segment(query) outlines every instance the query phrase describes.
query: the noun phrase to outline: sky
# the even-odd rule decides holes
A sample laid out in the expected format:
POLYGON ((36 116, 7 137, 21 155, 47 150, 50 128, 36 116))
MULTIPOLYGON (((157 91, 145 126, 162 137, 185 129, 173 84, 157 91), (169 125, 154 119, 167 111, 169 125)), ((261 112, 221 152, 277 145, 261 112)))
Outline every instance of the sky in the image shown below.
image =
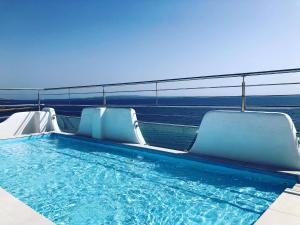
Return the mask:
POLYGON ((214 74, 290 68, 300 67, 300 0, 292 0, 162 0, 25 0, 0 0, 0 87, 49 87, 149 80, 214 74))

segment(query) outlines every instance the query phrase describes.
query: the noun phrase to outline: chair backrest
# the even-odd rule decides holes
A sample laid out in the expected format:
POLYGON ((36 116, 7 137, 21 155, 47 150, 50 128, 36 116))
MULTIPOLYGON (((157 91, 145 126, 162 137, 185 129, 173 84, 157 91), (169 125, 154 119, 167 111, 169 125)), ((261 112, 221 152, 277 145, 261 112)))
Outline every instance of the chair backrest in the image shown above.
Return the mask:
POLYGON ((43 132, 52 131, 60 133, 58 132, 62 132, 61 131, 58 124, 56 114, 54 109, 52 108, 46 107, 42 109, 42 112, 46 112, 46 113, 42 118, 41 116, 40 125, 40 131, 43 132))
POLYGON ((9 138, 22 135, 42 132, 49 131, 48 126, 49 114, 48 112, 36 111, 30 111, 28 112, 20 112, 12 114, 10 117, 1 123, 0 124, 0 137, 1 139, 5 138, 9 138))
POLYGON ((115 141, 125 142, 132 143, 145 144, 145 141, 143 137, 139 128, 138 123, 134 109, 128 108, 111 108, 100 107, 96 108, 87 108, 83 109, 78 130, 78 134, 100 139, 107 139, 115 141))
POLYGON ((244 112, 234 111, 211 111, 206 113, 199 127, 197 138, 190 151, 194 153, 225 158, 230 159, 260 164, 300 170, 300 156, 298 148, 298 141, 295 127, 289 115, 283 113, 271 112, 258 112, 248 111, 244 112))
POLYGON ((78 131, 77 133, 81 135, 88 136, 96 138, 102 138, 102 128, 101 130, 102 122, 102 116, 105 111, 105 108, 103 107, 97 107, 92 108, 85 108, 83 109, 81 114, 79 126, 78 131))

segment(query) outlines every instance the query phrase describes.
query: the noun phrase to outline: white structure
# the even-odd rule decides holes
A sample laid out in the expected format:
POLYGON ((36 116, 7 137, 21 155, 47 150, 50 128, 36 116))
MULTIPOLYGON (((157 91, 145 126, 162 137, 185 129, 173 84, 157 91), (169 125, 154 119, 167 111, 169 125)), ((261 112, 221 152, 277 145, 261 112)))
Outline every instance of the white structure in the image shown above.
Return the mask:
POLYGON ((47 112, 47 114, 46 114, 48 118, 48 120, 45 127, 45 131, 42 132, 48 131, 46 132, 53 131, 59 133, 61 132, 60 128, 59 128, 56 116, 55 110, 52 108, 48 108, 46 107, 42 109, 43 112, 47 112))
POLYGON ((13 137, 30 134, 37 133, 47 132, 51 131, 60 132, 60 130, 57 123, 54 109, 50 108, 46 108, 42 111, 38 111, 20 112, 12 114, 11 116, 0 124, 0 139, 10 138, 13 137))
POLYGON ((101 107, 99 108, 87 108, 83 109, 80 121, 79 129, 78 134, 95 138, 100 139, 106 139, 116 141, 141 144, 146 144, 144 139, 139 128, 138 123, 134 109, 128 108, 109 108, 101 107))
POLYGON ((289 115, 283 113, 269 112, 258 112, 218 111, 209 111, 204 117, 199 128, 196 140, 190 151, 195 153, 254 163, 300 170, 300 157, 298 145, 298 140, 295 127, 289 115))

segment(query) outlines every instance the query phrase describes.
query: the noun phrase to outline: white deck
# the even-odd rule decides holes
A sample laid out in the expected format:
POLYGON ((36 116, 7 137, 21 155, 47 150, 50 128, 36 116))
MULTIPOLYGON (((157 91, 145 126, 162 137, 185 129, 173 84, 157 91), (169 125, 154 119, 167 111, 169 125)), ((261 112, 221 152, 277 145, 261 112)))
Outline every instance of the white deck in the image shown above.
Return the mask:
POLYGON ((0 188, 0 224, 3 225, 54 225, 54 223, 49 220, 32 209, 24 203, 19 200, 4 190, 4 189, 0 188))
POLYGON ((299 225, 300 223, 300 185, 296 184, 292 189, 287 188, 273 203, 267 210, 259 219, 255 224, 258 225, 299 225))

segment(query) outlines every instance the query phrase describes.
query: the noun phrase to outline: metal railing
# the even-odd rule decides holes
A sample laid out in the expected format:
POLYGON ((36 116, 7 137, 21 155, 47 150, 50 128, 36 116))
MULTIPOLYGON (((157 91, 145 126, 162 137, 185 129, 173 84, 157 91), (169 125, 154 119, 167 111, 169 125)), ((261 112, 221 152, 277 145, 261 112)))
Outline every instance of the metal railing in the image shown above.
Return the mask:
MULTIPOLYGON (((26 103, 22 102, 6 103, 2 100, 8 98, 1 98, 0 101, 0 113, 11 108, 21 109, 25 107, 30 107, 39 110, 44 106, 61 107, 85 107, 97 105, 115 107, 192 107, 199 108, 203 107, 222 108, 240 108, 241 111, 245 111, 247 107, 246 102, 247 96, 246 92, 248 87, 258 87, 296 85, 300 84, 300 82, 275 82, 251 84, 246 84, 247 78, 251 77, 283 75, 299 73, 300 72, 300 68, 293 68, 295 69, 272 70, 241 73, 220 74, 166 79, 118 83, 114 83, 91 85, 71 86, 47 88, 0 88, 0 97, 12 93, 13 99, 17 99, 16 96, 22 94, 14 92, 31 92, 31 95, 36 96, 26 103), (240 105, 228 106, 230 105, 212 105, 198 104, 194 105, 190 104, 164 104, 159 102, 161 98, 160 93, 171 91, 196 91, 203 90, 226 89, 230 88, 240 88, 240 95, 241 100, 240 105), (107 100, 111 95, 115 94, 142 93, 154 93, 151 103, 135 104, 109 104, 107 100), (241 78, 240 84, 224 85, 206 85, 187 87, 180 86, 180 87, 171 88, 161 87, 162 84, 166 84, 191 81, 198 81, 218 79, 226 79, 228 78, 241 78), (74 104, 73 100, 75 96, 81 96, 94 94, 98 95, 98 102, 91 104, 74 104), (153 85, 153 88, 142 89, 118 90, 108 90, 112 87, 137 86, 139 85, 153 85), (47 96, 52 96, 60 97, 65 96, 64 101, 58 101, 54 102, 55 98, 52 98, 53 101, 47 99, 47 96), (98 90, 82 92, 77 90, 81 90, 83 89, 96 89, 98 90)), ((205 96, 196 94, 195 97, 204 97, 208 98, 217 96, 205 96)), ((281 106, 282 107, 300 107, 300 103, 299 105, 281 106)), ((270 96, 286 96, 284 95, 267 95, 270 96)), ((263 107, 273 107, 267 105, 263 107)))
POLYGON ((300 86, 300 68, 293 69, 275 70, 253 72, 209 75, 168 79, 118 83, 46 88, 0 88, 0 123, 14 112, 34 110, 40 110, 44 107, 51 107, 55 109, 61 129, 68 132, 77 132, 81 110, 85 107, 105 106, 110 107, 131 107, 135 109, 143 135, 147 143, 151 145, 182 150, 188 149, 193 142, 196 135, 196 131, 205 113, 212 109, 259 110, 289 112, 298 130, 300 129, 300 92, 300 88, 294 88, 300 86), (251 93, 253 89, 265 90, 269 88, 276 90, 282 87, 293 87, 296 93, 271 93, 267 91, 261 95, 260 91, 251 93), (265 97, 277 98, 268 102, 265 97), (296 97, 292 101, 284 97, 296 97), (234 90, 228 94, 223 93, 227 90, 234 90), (277 99, 282 99, 279 104, 277 99), (255 97, 256 102, 252 101, 255 97))

